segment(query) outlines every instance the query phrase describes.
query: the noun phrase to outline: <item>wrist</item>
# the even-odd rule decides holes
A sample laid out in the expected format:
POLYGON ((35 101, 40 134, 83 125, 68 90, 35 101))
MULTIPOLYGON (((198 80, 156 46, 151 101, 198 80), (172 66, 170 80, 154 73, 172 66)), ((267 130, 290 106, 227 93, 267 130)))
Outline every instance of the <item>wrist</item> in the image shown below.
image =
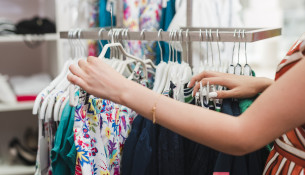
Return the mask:
POLYGON ((127 106, 129 100, 132 99, 132 95, 133 91, 136 87, 135 88, 136 83, 130 80, 125 79, 124 83, 123 81, 121 88, 122 87, 118 97, 118 103, 123 105, 126 106, 127 106))
POLYGON ((261 86, 259 90, 259 94, 260 93, 264 91, 266 89, 271 85, 272 85, 274 81, 271 79, 263 77, 261 77, 262 82, 261 80, 262 83, 261 86))

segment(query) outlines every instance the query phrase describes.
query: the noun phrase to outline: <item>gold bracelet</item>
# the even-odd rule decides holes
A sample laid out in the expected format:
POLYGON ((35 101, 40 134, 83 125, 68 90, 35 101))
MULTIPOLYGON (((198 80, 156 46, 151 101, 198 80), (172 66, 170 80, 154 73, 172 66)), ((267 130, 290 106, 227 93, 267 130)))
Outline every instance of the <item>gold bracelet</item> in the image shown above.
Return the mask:
POLYGON ((154 125, 156 122, 156 106, 159 99, 161 95, 160 93, 158 97, 158 98, 155 103, 152 109, 153 117, 152 116, 153 122, 154 125))

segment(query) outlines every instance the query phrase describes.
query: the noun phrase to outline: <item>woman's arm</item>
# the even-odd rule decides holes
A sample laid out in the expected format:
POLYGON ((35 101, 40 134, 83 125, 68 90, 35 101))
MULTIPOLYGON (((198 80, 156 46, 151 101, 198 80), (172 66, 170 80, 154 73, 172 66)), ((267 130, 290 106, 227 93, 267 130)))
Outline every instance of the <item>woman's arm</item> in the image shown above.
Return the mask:
POLYGON ((152 108, 156 105, 156 119, 157 123, 195 141, 229 154, 242 155, 260 148, 272 141, 279 136, 289 130, 305 123, 305 93, 304 89, 305 85, 305 79, 301 77, 305 74, 305 59, 301 61, 266 90, 251 106, 248 110, 239 117, 232 117, 228 115, 187 104, 179 102, 156 93, 134 82, 127 80, 99 59, 90 56, 86 61, 79 61, 79 67, 74 65, 69 68, 74 75, 69 75, 68 78, 71 82, 80 86, 95 96, 111 100, 129 107, 148 119, 152 119, 152 108))

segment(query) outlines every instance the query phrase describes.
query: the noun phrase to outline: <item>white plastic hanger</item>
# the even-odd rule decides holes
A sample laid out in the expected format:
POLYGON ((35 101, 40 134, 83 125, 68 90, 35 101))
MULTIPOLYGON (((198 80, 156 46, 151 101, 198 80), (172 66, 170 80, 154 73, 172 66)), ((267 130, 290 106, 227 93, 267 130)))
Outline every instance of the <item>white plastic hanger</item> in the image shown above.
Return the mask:
MULTIPOLYGON (((61 94, 54 105, 53 115, 54 121, 59 121, 62 114, 62 112, 60 112, 60 109, 62 106, 65 107, 67 103, 67 99, 69 99, 69 92, 67 88, 66 87, 64 93, 61 94)), ((81 45, 80 49, 79 54, 80 52, 80 56, 73 57, 75 58, 79 57, 81 59, 85 59, 86 54, 87 55, 85 50, 86 50, 84 46, 82 44, 80 40, 81 30, 79 30, 78 33, 78 40, 79 42, 75 44, 77 46, 78 43, 80 47, 81 45)), ((49 108, 48 107, 46 116, 52 115, 51 114, 49 108)), ((74 59, 74 63, 78 63, 76 62, 79 61, 79 59, 75 60, 74 59)), ((74 95, 77 92, 78 88, 77 89, 76 87, 74 95)), ((71 84, 72 83, 69 83, 69 87, 71 84)), ((71 47, 73 46, 72 44, 71 47)))
POLYGON ((239 64, 240 58, 240 44, 241 34, 241 30, 239 30, 238 37, 239 41, 238 54, 238 61, 236 66, 235 67, 234 73, 237 75, 242 75, 242 67, 240 63, 239 64))
MULTIPOLYGON (((181 59, 182 63, 183 69, 181 69, 182 71, 182 75, 181 82, 184 88, 184 84, 188 83, 191 80, 192 76, 192 70, 189 64, 189 60, 188 53, 187 51, 187 62, 182 61, 185 59, 181 59)), ((180 43, 182 43, 182 30, 180 30, 179 33, 180 43)), ((181 55, 183 55, 183 48, 180 50, 182 50, 181 55)), ((188 38, 188 33, 186 33, 186 37, 188 38)))
MULTIPOLYGON (((244 45, 245 49, 245 56, 246 64, 244 66, 244 70, 243 75, 250 76, 252 76, 252 69, 248 63, 247 60, 247 52, 246 45, 247 45, 245 40, 245 47, 244 45)), ((245 39, 245 30, 243 30, 243 39, 245 39)))
MULTIPOLYGON (((130 65, 131 64, 136 64, 137 61, 133 59, 127 59, 123 61, 122 62, 121 64, 118 72, 123 75, 127 76, 128 74, 130 77, 131 72, 132 74, 132 69, 130 65)), ((128 38, 128 29, 125 29, 124 33, 125 37, 125 40, 129 39, 128 38)))
POLYGON ((161 34, 160 36, 162 29, 160 29, 158 33, 158 44, 160 51, 160 56, 161 60, 156 69, 155 80, 154 84, 153 91, 158 92, 158 88, 159 88, 161 84, 162 78, 164 76, 167 64, 164 62, 163 58, 163 54, 162 49, 160 44, 161 34))
MULTIPOLYGON (((48 100, 43 102, 41 106, 40 115, 41 118, 43 118, 47 119, 47 121, 51 119, 53 111, 53 110, 56 100, 61 98, 61 97, 65 92, 68 88, 71 83, 65 78, 63 78, 61 82, 53 89, 52 93, 47 96, 47 98, 48 100)), ((80 40, 81 31, 80 29, 76 29, 74 35, 74 36, 78 35, 79 40, 78 40, 80 44, 79 45, 79 55, 76 56, 79 58, 85 54, 85 49, 82 44, 80 40)), ((67 72, 70 73, 70 71, 67 72)))
MULTIPOLYGON (((171 60, 171 41, 169 41, 168 44, 169 53, 168 58, 168 63, 165 65, 163 74, 159 87, 158 85, 157 93, 162 94, 165 89, 166 91, 167 86, 169 86, 167 82, 170 82, 168 81, 169 77, 169 74, 171 70, 171 68, 173 64, 171 60)), ((172 37, 172 32, 169 32, 170 40, 172 37)))
MULTIPOLYGON (((186 63, 182 57, 181 61, 179 72, 180 73, 178 73, 175 81, 177 82, 176 85, 177 85, 176 89, 178 90, 174 91, 174 96, 177 98, 174 98, 182 102, 185 102, 184 90, 185 84, 186 84, 191 80, 192 76, 192 70, 189 64, 188 53, 187 54, 186 58, 186 63)), ((182 31, 180 28, 178 37, 179 39, 179 43, 181 46, 182 42, 182 33, 183 29, 182 31)), ((184 55, 183 53, 184 51, 182 47, 181 50, 181 54, 182 56, 184 55)), ((187 31, 186 36, 188 39, 188 33, 187 31)))
MULTIPOLYGON (((235 42, 234 40, 233 47, 232 56, 230 66, 229 64, 228 71, 227 72, 231 74, 234 74, 235 70, 235 67, 233 62, 234 60, 234 56, 235 46, 235 42)), ((234 31, 233 37, 236 37, 236 28, 234 31)))
MULTIPOLYGON (((146 59, 146 57, 144 53, 144 58, 143 59, 145 60, 143 60, 147 66, 151 68, 156 69, 156 65, 153 63, 151 59, 146 59)), ((144 41, 145 38, 144 31, 147 29, 143 29, 140 34, 141 37, 144 41)))
POLYGON ((161 85, 162 89, 159 89, 158 93, 163 93, 163 91, 168 90, 169 90, 171 78, 171 74, 173 71, 174 64, 172 60, 171 61, 172 57, 171 52, 172 52, 172 48, 171 44, 172 40, 171 42, 173 36, 173 32, 171 32, 173 31, 169 32, 170 38, 170 40, 168 44, 169 44, 169 48, 168 69, 162 80, 161 85))
MULTIPOLYGON (((64 64, 63 68, 59 75, 50 83, 50 85, 40 92, 36 98, 34 104, 32 113, 34 114, 32 115, 37 115, 41 104, 45 99, 46 95, 47 95, 55 88, 57 84, 59 84, 62 79, 65 78, 66 74, 67 74, 68 70, 69 67, 72 62, 71 59, 68 59, 64 64)), ((71 29, 68 33, 69 36, 72 36, 73 32, 71 29)), ((71 42, 69 39, 69 43, 71 46, 71 42)))
MULTIPOLYGON (((131 55, 125 51, 121 43, 113 43, 113 40, 112 43, 108 44, 105 45, 101 53, 98 57, 99 58, 104 58, 106 53, 109 48, 118 48, 121 52, 122 54, 128 58, 130 58, 136 60, 142 64, 143 69, 146 80, 147 78, 147 71, 146 64, 140 59, 132 55, 131 55)), ((74 98, 74 87, 70 86, 69 89, 70 94, 69 95, 70 102, 68 103, 72 106, 76 106, 77 105, 77 101, 74 98)), ((78 101, 78 98, 77 99, 78 101)))

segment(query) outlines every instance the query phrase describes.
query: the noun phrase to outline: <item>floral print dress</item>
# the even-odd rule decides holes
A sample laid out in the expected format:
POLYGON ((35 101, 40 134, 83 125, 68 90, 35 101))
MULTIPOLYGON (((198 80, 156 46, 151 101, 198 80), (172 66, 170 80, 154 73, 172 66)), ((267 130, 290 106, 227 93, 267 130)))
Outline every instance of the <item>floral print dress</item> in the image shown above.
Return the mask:
POLYGON ((131 130, 131 124, 137 113, 124 106, 116 104, 108 100, 99 99, 91 96, 89 98, 84 91, 80 91, 80 98, 78 106, 76 107, 74 129, 74 135, 77 152, 77 162, 75 174, 100 174, 105 175, 116 174, 120 174, 120 162, 122 155, 122 150, 127 137, 131 130))

